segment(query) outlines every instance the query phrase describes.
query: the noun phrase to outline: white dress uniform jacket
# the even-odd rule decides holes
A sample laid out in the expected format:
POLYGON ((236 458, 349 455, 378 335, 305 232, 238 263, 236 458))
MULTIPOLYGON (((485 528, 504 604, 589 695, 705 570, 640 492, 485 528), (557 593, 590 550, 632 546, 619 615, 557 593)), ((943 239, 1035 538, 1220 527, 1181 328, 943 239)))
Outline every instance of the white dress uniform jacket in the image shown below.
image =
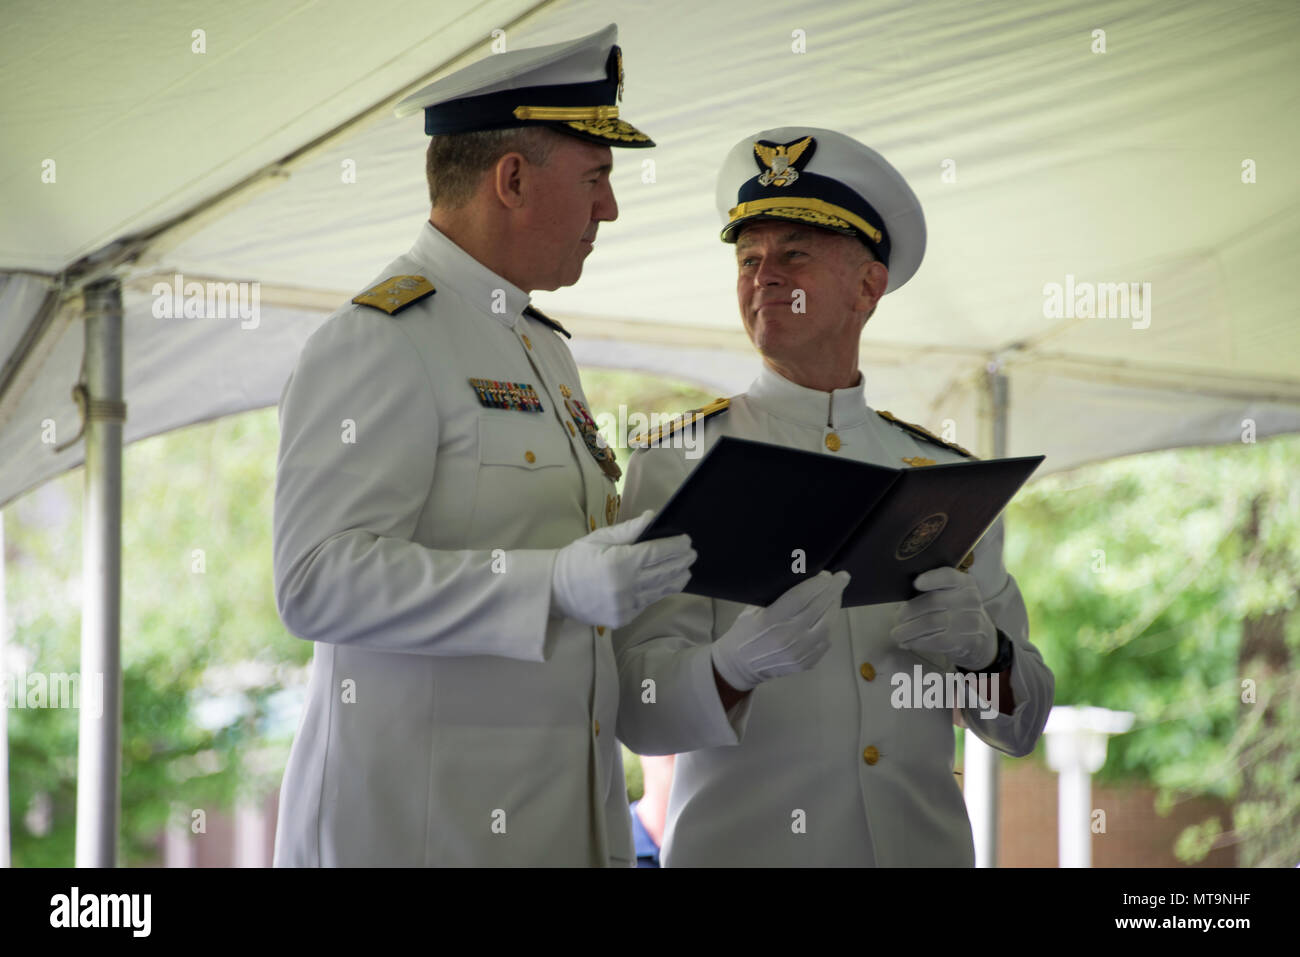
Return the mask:
MULTIPOLYGON (((891 676, 920 664, 925 671, 952 672, 948 661, 926 661, 892 644, 889 635, 902 603, 844 609, 833 626, 830 649, 812 669, 761 683, 728 714, 722 709, 713 675, 709 644, 728 630, 745 605, 681 593, 660 601, 614 635, 622 689, 618 735, 635 753, 680 753, 676 762, 662 857, 665 866, 973 866, 973 839, 961 790, 955 780, 953 710, 938 708, 906 710, 891 706, 891 676)), ((728 435, 902 468, 904 457, 922 456, 941 462, 963 460, 954 450, 916 438, 866 406, 863 385, 828 394, 799 386, 765 367, 746 394, 732 399, 727 411, 702 420, 701 452, 728 435)), ((1000 519, 977 546, 971 569, 991 619, 1015 643, 1011 682, 1016 706, 1011 714, 981 719, 978 706, 963 710, 964 719, 987 744, 1018 757, 1032 751, 1051 708, 1055 680, 1029 639, 1026 610, 1017 586, 1002 564, 1003 527, 1000 519)), ((699 460, 666 445, 634 452, 623 499, 631 513, 661 508, 699 460)))
POLYGON ((276 604, 289 631, 316 644, 307 702, 284 775, 275 850, 276 865, 631 865, 634 860, 621 754, 615 738, 618 686, 610 632, 549 614, 553 551, 616 519, 615 488, 588 450, 564 399, 584 401, 574 360, 556 331, 524 312, 529 298, 426 223, 414 247, 376 278, 418 274, 433 282, 437 292, 392 314, 352 304, 333 314, 308 341, 283 394, 274 522, 276 604), (469 378, 533 386, 544 411, 485 407, 469 378))

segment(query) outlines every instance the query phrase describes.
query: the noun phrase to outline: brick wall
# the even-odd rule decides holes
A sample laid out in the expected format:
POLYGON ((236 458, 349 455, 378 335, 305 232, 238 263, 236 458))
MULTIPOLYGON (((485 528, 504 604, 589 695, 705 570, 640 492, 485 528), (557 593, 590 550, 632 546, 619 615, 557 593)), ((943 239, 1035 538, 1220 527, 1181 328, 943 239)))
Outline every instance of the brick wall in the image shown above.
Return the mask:
MULTIPOLYGON (((1191 800, 1175 805, 1166 818, 1159 815, 1155 808, 1156 789, 1138 786, 1100 787, 1093 781, 1091 807, 1105 811, 1106 833, 1092 834, 1092 863, 1094 867, 1185 867, 1172 853, 1178 834, 1186 827, 1217 813, 1225 830, 1230 826, 1231 810, 1225 803, 1206 799, 1191 800)), ((1022 759, 1001 759, 999 798, 999 865, 1003 867, 1058 867, 1057 806, 1057 775, 1041 763, 1042 744, 1033 756, 1022 759)), ((1214 850, 1197 867, 1236 867, 1234 848, 1228 847, 1214 850)))
MULTIPOLYGON (((1223 803, 1202 799, 1177 804, 1166 818, 1155 811, 1155 789, 1133 786, 1107 789, 1093 784, 1092 806, 1106 811, 1106 833, 1092 835, 1093 867, 1182 867, 1172 852, 1177 835, 1184 828, 1218 812, 1226 830, 1231 810, 1223 803)), ((1057 775, 1041 764, 1039 751, 1024 759, 1001 758, 999 824, 999 862, 1002 867, 1057 867, 1057 775)), ((235 828, 231 818, 217 812, 208 815, 206 835, 182 835, 182 839, 193 841, 193 867, 230 867, 234 862, 235 828)), ((259 828, 266 864, 271 861, 279 793, 272 793, 265 798, 259 828)), ((1236 867, 1235 852, 1229 847, 1213 851, 1198 867, 1236 867)))

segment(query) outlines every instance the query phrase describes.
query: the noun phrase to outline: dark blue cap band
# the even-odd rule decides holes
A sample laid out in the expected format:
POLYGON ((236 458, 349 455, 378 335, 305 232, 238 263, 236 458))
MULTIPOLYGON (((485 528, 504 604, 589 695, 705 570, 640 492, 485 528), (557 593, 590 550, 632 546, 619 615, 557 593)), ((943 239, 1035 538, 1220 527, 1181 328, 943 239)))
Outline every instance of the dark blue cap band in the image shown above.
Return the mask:
POLYGON ((425 108, 425 133, 432 135, 540 125, 553 125, 554 120, 521 120, 514 115, 514 110, 521 106, 550 107, 615 106, 618 88, 617 55, 616 49, 612 49, 606 64, 606 79, 582 83, 528 87, 463 98, 425 108))
MULTIPOLYGON (((891 248, 891 241, 883 219, 871 204, 861 197, 856 191, 835 179, 804 171, 799 173, 796 183, 784 186, 761 185, 758 175, 746 181, 739 190, 737 205, 760 200, 791 199, 791 205, 796 206, 798 200, 806 198, 816 199, 851 212, 879 230, 882 238, 878 241, 855 227, 852 231, 871 249, 877 260, 887 267, 891 248)), ((778 215, 770 218, 785 218, 778 215)))

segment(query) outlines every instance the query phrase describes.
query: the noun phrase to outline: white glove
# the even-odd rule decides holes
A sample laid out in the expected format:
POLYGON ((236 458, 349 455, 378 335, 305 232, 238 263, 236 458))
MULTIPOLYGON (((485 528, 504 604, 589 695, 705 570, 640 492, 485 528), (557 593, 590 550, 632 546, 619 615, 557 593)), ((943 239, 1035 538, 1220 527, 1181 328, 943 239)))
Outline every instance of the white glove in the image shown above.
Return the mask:
POLYGON ((552 605, 565 616, 592 625, 619 627, 633 620, 642 610, 665 596, 679 592, 690 579, 689 569, 697 556, 687 534, 632 545, 638 535, 649 525, 654 513, 647 510, 638 518, 599 529, 558 550, 552 577, 552 605))
POLYGON ((982 597, 972 576, 951 567, 940 567, 923 573, 914 580, 914 587, 925 592, 903 604, 896 624, 891 632, 891 639, 900 647, 927 658, 945 657, 955 665, 972 671, 988 666, 999 652, 996 627, 984 609, 982 597))
POLYGON ((831 623, 841 608, 841 596, 850 579, 848 572, 823 572, 791 588, 766 608, 751 606, 740 614, 731 628, 712 644, 712 662, 719 676, 736 691, 748 691, 764 681, 783 675, 806 670, 816 664, 829 648, 831 623))

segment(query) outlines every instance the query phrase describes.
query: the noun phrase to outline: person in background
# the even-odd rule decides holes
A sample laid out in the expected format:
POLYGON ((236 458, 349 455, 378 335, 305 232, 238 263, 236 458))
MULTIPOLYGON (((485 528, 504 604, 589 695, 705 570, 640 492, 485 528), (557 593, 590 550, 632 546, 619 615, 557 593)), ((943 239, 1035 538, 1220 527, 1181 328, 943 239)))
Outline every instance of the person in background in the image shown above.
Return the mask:
POLYGON ((660 868, 660 849, 662 845, 675 758, 674 754, 658 756, 638 756, 643 774, 643 797, 631 804, 634 845, 638 867, 660 868))

